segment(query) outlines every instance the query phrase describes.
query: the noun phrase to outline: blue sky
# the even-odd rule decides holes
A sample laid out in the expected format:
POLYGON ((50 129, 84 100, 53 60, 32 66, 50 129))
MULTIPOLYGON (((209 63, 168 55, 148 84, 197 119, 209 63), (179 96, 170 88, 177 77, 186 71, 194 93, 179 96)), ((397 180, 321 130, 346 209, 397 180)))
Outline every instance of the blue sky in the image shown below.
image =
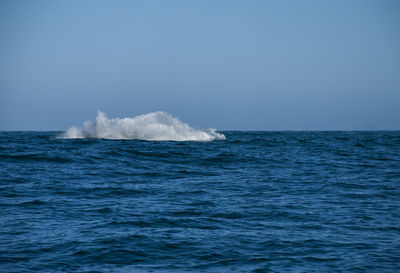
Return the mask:
POLYGON ((2 0, 0 6, 0 130, 64 130, 73 125, 80 125, 86 120, 94 120, 97 110, 103 111, 110 117, 129 117, 160 110, 168 112, 198 128, 212 127, 222 130, 311 130, 400 129, 400 1, 379 0, 293 1, 103 1, 12 1, 2 0))

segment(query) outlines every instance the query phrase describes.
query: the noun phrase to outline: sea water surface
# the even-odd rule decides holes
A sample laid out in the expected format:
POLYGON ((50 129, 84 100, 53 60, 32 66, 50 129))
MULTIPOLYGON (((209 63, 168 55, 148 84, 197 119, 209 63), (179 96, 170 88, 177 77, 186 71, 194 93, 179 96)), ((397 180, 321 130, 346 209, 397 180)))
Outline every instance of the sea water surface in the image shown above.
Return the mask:
POLYGON ((0 132, 0 272, 400 272, 400 131, 350 132, 242 132, 228 131, 222 133, 226 136, 209 141, 152 141, 133 139, 113 140, 80 135, 81 138, 59 138, 61 132, 0 132))

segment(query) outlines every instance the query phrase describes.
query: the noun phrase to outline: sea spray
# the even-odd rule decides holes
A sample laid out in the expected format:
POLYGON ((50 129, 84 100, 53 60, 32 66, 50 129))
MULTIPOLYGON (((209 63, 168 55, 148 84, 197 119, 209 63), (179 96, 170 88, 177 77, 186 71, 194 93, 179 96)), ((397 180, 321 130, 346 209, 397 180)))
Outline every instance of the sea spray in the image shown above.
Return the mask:
POLYGON ((222 133, 217 133, 215 129, 199 130, 193 128, 189 125, 183 122, 169 114, 161 111, 141 115, 131 118, 115 118, 109 119, 103 112, 99 111, 95 122, 87 121, 84 123, 83 128, 72 127, 59 136, 62 138, 93 138, 116 139, 137 139, 144 140, 165 141, 169 140, 174 141, 209 141, 217 139, 226 139, 222 133))

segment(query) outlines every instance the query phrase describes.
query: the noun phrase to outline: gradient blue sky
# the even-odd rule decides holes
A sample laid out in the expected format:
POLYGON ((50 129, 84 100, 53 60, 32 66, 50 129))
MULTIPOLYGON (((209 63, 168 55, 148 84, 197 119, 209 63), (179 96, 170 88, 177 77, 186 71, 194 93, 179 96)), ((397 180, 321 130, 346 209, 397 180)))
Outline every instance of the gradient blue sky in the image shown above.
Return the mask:
POLYGON ((130 117, 159 110, 166 111, 198 128, 213 127, 222 130, 315 130, 400 129, 400 1, 376 0, 255 1, 148 1, 41 1, 4 1, 0 2, 0 130, 62 130, 95 118, 97 110, 102 110, 110 117, 130 117))

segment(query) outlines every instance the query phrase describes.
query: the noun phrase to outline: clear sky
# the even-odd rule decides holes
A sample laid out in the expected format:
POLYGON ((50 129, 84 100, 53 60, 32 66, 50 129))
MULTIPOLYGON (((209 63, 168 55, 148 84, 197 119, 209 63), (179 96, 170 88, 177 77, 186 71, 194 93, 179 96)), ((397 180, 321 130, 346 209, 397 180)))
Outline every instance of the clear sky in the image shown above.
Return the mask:
POLYGON ((1 0, 0 5, 0 130, 64 130, 73 125, 80 125, 86 120, 94 120, 98 109, 105 112, 109 117, 129 117, 160 110, 168 112, 198 128, 213 127, 219 130, 315 130, 400 129, 400 0, 316 0, 312 1, 302 0, 184 1, 152 0, 134 1, 71 1, 37 0, 33 1, 1 0))

